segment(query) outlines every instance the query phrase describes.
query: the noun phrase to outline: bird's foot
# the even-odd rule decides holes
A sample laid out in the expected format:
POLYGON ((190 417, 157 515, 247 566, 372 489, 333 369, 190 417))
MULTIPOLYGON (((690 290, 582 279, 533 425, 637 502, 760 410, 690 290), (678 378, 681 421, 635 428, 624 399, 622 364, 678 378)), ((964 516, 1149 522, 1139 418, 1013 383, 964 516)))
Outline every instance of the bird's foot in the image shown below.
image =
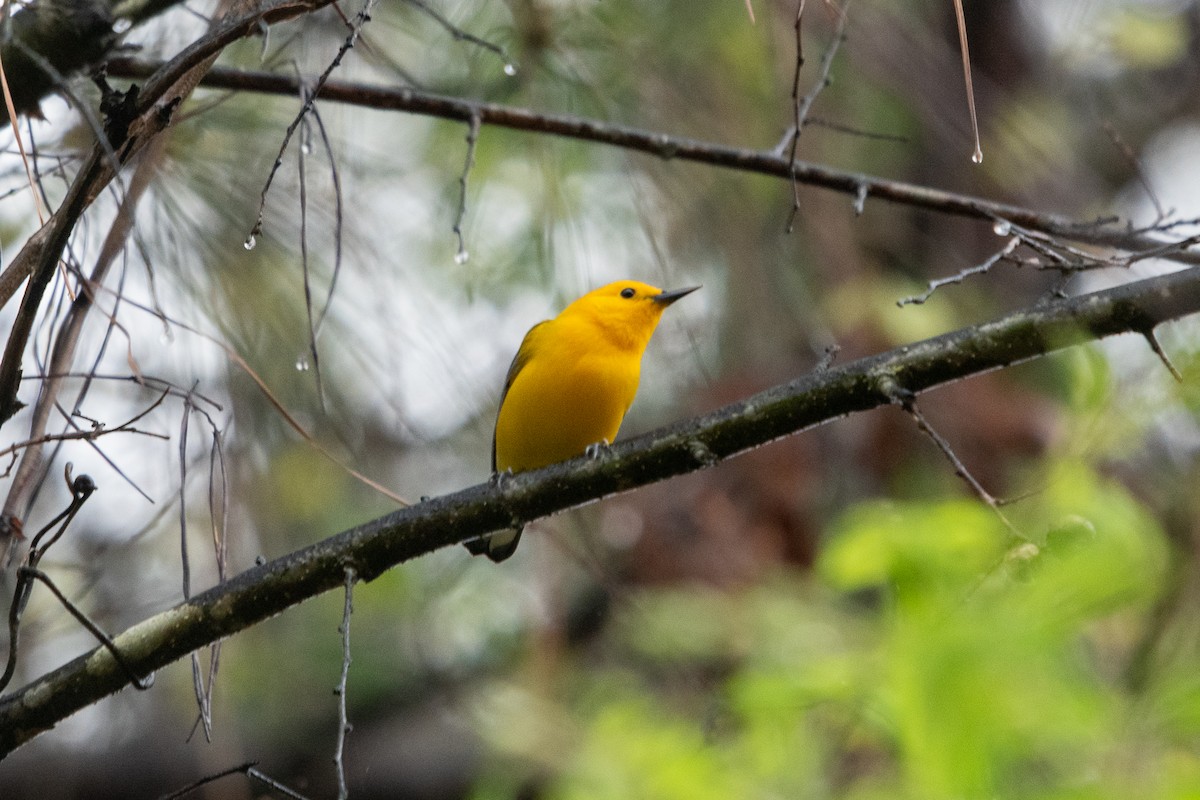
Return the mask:
POLYGON ((503 490, 505 483, 514 476, 513 470, 510 468, 503 471, 493 472, 489 479, 489 485, 498 489, 503 490))
POLYGON ((609 455, 611 451, 610 443, 605 439, 604 439, 589 445, 585 449, 584 453, 589 459, 596 460, 601 460, 609 455))

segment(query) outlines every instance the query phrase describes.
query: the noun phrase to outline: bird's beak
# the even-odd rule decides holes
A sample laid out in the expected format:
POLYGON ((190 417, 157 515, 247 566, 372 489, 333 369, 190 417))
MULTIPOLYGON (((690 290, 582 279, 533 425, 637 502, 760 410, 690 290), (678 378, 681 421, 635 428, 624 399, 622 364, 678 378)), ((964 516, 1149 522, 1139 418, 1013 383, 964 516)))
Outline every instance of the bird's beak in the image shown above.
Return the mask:
POLYGON ((688 294, 700 288, 700 286, 695 286, 682 289, 666 291, 652 297, 655 302, 665 307, 688 294))

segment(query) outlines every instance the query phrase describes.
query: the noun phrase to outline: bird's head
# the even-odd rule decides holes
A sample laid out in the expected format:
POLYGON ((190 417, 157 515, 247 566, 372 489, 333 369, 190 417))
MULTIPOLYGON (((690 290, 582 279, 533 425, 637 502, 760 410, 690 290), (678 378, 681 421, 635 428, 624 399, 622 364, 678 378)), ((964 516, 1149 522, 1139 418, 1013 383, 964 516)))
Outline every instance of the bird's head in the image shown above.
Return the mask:
POLYGON ((615 341, 625 346, 641 349, 646 346, 666 306, 701 287, 665 291, 640 281, 624 280, 611 283, 582 296, 566 308, 560 315, 578 317, 596 325, 615 341))

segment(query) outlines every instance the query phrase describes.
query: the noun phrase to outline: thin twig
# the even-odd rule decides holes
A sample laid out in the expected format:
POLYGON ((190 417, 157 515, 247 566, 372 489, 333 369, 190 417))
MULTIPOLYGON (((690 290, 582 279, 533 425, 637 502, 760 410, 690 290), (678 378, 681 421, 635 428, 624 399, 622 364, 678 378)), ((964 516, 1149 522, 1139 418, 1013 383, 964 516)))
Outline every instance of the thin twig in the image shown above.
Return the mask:
MULTIPOLYGON (((208 504, 218 585, 226 580, 227 558, 226 528, 228 509, 228 478, 225 467, 223 450, 220 443, 220 429, 209 414, 192 404, 189 410, 200 415, 209 425, 212 438, 209 455, 208 504), (218 471, 220 476, 220 511, 218 515, 215 491, 218 471)), ((199 654, 194 651, 191 656, 194 694, 197 702, 198 714, 189 739, 198 726, 202 726, 206 741, 212 741, 212 701, 216 679, 219 670, 222 642, 217 641, 209 645, 207 681, 201 668, 199 654)))
POLYGON ((293 800, 308 800, 308 797, 274 779, 262 772, 254 766, 246 771, 247 776, 261 783, 293 800))
MULTIPOLYGON (((56 374, 66 372, 74 361, 84 324, 96 309, 95 287, 102 285, 125 246, 134 227, 137 207, 151 184, 163 152, 161 140, 150 146, 150 156, 139 164, 120 201, 117 212, 104 239, 89 278, 81 281, 80 291, 74 296, 64 321, 55 334, 46 372, 56 374)), ((3 506, 3 514, 9 518, 23 518, 28 513, 49 463, 39 444, 24 451, 3 506)), ((62 380, 52 378, 41 384, 30 424, 31 440, 44 435, 48 427, 52 408, 57 407, 62 386, 62 380)), ((113 328, 124 330, 116 318, 123 292, 119 290, 113 294, 116 299, 112 313, 107 315, 109 324, 93 367, 106 350, 113 328)), ((151 502, 150 498, 91 441, 90 445, 132 486, 151 502)), ((131 371, 138 372, 126 332, 128 359, 131 371)), ((76 410, 89 389, 86 381, 76 397, 76 410)), ((13 348, 4 358, 21 358, 15 342, 10 339, 13 348)), ((11 541, 0 541, 0 551, 11 548, 11 541)), ((12 386, 12 397, 16 396, 17 386, 12 386)))
POLYGON ((1020 236, 1013 236, 1005 246, 980 264, 960 271, 952 276, 936 279, 928 282, 926 290, 921 294, 903 298, 897 301, 897 306, 916 305, 924 304, 938 289, 944 286, 961 284, 968 277, 989 272, 994 265, 1010 256, 1022 242, 1020 236))
POLYGON ((224 582, 227 577, 227 558, 228 546, 227 539, 229 504, 229 495, 228 474, 221 439, 221 431, 209 418, 209 422, 212 430, 212 443, 210 451, 209 500, 209 514, 211 523, 218 582, 224 582), (219 486, 219 514, 217 498, 213 488, 219 486), (215 479, 219 475, 219 484, 215 479))
MULTIPOLYGON (((349 466, 318 441, 296 418, 279 399, 264 380, 233 347, 216 336, 204 332, 179 320, 165 315, 135 301, 126 299, 130 306, 151 314, 212 344, 224 352, 226 357, 240 370, 255 383, 262 395, 291 428, 310 446, 332 463, 371 489, 401 505, 407 505, 408 501, 398 494, 349 466)), ((185 397, 191 397, 189 392, 185 397)))
POLYGON ((180 479, 179 498, 180 544, 182 593, 184 601, 191 597, 190 564, 187 537, 187 508, 186 497, 188 457, 187 453, 189 422, 193 406, 189 395, 183 399, 178 446, 180 479))
MULTIPOLYGON (((206 687, 199 657, 199 651, 193 651, 190 656, 190 663, 192 675, 193 695, 197 702, 198 711, 196 718, 185 742, 190 742, 197 728, 203 730, 206 742, 211 743, 212 738, 211 696, 212 675, 206 687)), ((217 647, 220 643, 215 643, 212 647, 217 647)))
POLYGON ((163 440, 168 440, 169 436, 157 432, 144 430, 132 427, 128 422, 118 427, 109 428, 105 427, 95 428, 88 430, 83 429, 54 434, 45 434, 35 439, 24 440, 0 449, 0 457, 17 453, 27 447, 54 442, 61 442, 81 440, 92 441, 102 436, 120 432, 146 436, 163 440))
POLYGON ((464 41, 496 54, 504 63, 506 67, 511 66, 506 50, 501 46, 481 38, 464 30, 456 25, 434 8, 422 0, 404 0, 409 4, 419 9, 436 22, 456 40, 464 41))
MULTIPOLYGON (((17 116, 5 70, 3 66, 4 61, 0 60, 0 89, 2 93, 9 121, 13 121, 12 130, 25 171, 29 187, 34 197, 34 204, 39 223, 44 224, 47 211, 42 202, 42 197, 36 188, 29 157, 26 153, 22 136, 18 125, 16 124, 17 116)), ((6 14, 9 4, 4 3, 6 14)), ((13 41, 20 41, 14 38, 13 41)))
MULTIPOLYGON (((170 60, 146 74, 147 79, 134 98, 133 107, 121 121, 121 133, 112 144, 97 145, 89 153, 58 210, 27 242, 0 275, 0 306, 4 305, 26 278, 32 276, 22 305, 38 307, 48 279, 45 273, 56 266, 70 233, 83 211, 116 175, 117 171, 109 154, 114 146, 118 162, 125 163, 169 126, 174 112, 196 83, 182 79, 207 65, 228 45, 242 38, 259 34, 264 24, 274 24, 328 5, 331 0, 281 0, 270 5, 258 6, 244 16, 225 19, 170 60)), ((7 390, 16 383, 13 373, 19 372, 19 364, 11 364, 10 351, 23 352, 27 332, 19 314, 0 368, 0 424, 15 412, 7 390)))
POLYGON ((860 138, 870 140, 903 144, 908 143, 912 140, 908 136, 901 134, 865 130, 854 126, 817 116, 809 115, 805 122, 805 127, 818 127, 860 138))
POLYGON ((55 596, 67 611, 100 642, 104 649, 108 651, 135 689, 142 691, 150 689, 154 683, 153 673, 144 678, 137 675, 113 641, 104 631, 76 606, 68 600, 47 574, 40 570, 30 567, 22 567, 18 569, 19 576, 26 576, 41 581, 55 596))
POLYGON ((342 661, 340 677, 335 692, 338 698, 339 725, 334 757, 338 786, 338 800, 346 800, 349 796, 346 782, 343 756, 346 737, 353 728, 348 720, 347 707, 347 684, 351 658, 350 635, 350 621, 353 610, 352 598, 354 585, 357 579, 357 572, 352 566, 346 566, 344 570, 344 604, 342 621, 339 630, 342 636, 342 661))
POLYGON ((1142 251, 1131 253, 1122 265, 1127 265, 1154 258, 1173 258, 1178 254, 1184 252, 1200 243, 1200 233, 1178 241, 1165 243, 1142 251))
POLYGON ((257 769, 258 761, 251 761, 204 777, 195 781, 168 794, 162 795, 157 800, 178 800, 200 788, 231 775, 242 774, 293 800, 309 800, 306 796, 274 779, 257 769))
POLYGON ((1156 211, 1156 220, 1160 222, 1166 218, 1167 214, 1144 169, 1140 159, 1131 147, 1109 121, 1103 121, 1102 128, 1113 144, 1132 167, 1134 176, 1142 187, 1156 211))
POLYGON ((334 264, 325 300, 315 325, 313 335, 314 340, 319 338, 332 304, 341 272, 343 251, 342 242, 344 217, 343 210, 343 197, 340 176, 331 141, 318 107, 313 106, 312 115, 317 124, 324 150, 328 161, 333 191, 335 220, 334 225, 334 264))
POLYGON ((1153 352, 1156 354, 1172 376, 1180 383, 1184 382, 1183 376, 1170 359, 1161 345, 1152 328, 1143 332, 1143 336, 1147 341, 1153 352))
POLYGON ((901 407, 915 422, 919 430, 929 438, 952 466, 956 475, 968 485, 977 498, 991 509, 1014 536, 1022 540, 1027 539, 1013 524, 999 508, 1003 504, 983 487, 957 455, 948 441, 930 424, 917 405, 915 394, 901 386, 894 378, 889 376, 880 381, 881 389, 893 404, 901 407))
MULTIPOLYGON (((796 55, 791 95, 793 102, 793 124, 785 134, 780 149, 782 153, 782 145, 790 139, 789 163, 794 166, 796 162, 799 137, 803 122, 800 110, 800 79, 803 65, 805 61, 803 50, 802 23, 806 0, 797 0, 797 10, 793 26, 794 30, 796 55)), ((793 209, 786 227, 790 232, 792 221, 800 204, 798 183, 794 178, 792 182, 793 200, 793 209)))
POLYGON ((72 478, 72 466, 69 462, 64 469, 64 478, 72 494, 72 500, 66 509, 50 521, 33 537, 25 563, 31 567, 36 567, 49 549, 60 539, 84 503, 96 491, 96 486, 91 477, 85 474, 72 478), (55 525, 59 525, 58 529, 43 545, 40 541, 55 525))
POLYGON ((983 157, 977 120, 967 33, 962 0, 953 0, 956 18, 963 72, 970 120, 974 142, 974 149, 970 160, 977 164, 982 163, 983 157))
POLYGON ((197 789, 221 779, 236 774, 248 774, 249 770, 257 765, 258 761, 250 761, 201 778, 174 791, 160 796, 157 800, 178 800, 197 789))
MULTIPOLYGON (((56 373, 42 372, 22 375, 22 381, 41 381, 54 378, 71 379, 98 380, 132 383, 140 387, 152 389, 156 391, 161 388, 164 393, 171 397, 182 398, 190 395, 193 399, 202 401, 216 411, 223 411, 224 407, 219 402, 196 391, 189 392, 178 387, 169 380, 152 375, 144 374, 140 376, 120 374, 73 371, 65 371, 56 373)), ((139 306, 139 310, 146 310, 145 307, 139 306)))
POLYGON ((455 262, 461 265, 466 263, 469 258, 469 252, 466 247, 463 231, 463 223, 467 209, 467 195, 469 174, 475 163, 475 152, 481 124, 480 116, 472 116, 469 121, 467 137, 467 150, 462 171, 458 180, 460 189, 458 208, 452 230, 457 240, 457 249, 455 257, 455 262))
POLYGON ((311 149, 311 127, 307 117, 303 117, 301 128, 301 145, 297 151, 297 165, 299 189, 298 199, 300 219, 299 242, 306 316, 308 328, 308 357, 302 356, 297 362, 297 368, 303 371, 311 367, 314 377, 319 402, 323 412, 326 408, 325 395, 322 382, 320 362, 313 309, 313 296, 310 270, 308 244, 307 158, 311 149))
POLYGON ((377 0, 365 0, 363 7, 355 17, 350 32, 343 41, 334 57, 314 83, 311 90, 304 93, 305 99, 298 113, 286 130, 277 155, 260 195, 260 200, 256 221, 245 241, 246 249, 252 249, 263 229, 266 199, 275 177, 283 162, 283 156, 294 134, 322 91, 333 71, 337 69, 348 51, 354 47, 362 28, 370 18, 370 14, 377 0))
MULTIPOLYGON (((810 111, 820 93, 831 84, 830 76, 833 62, 840 47, 846 39, 846 30, 850 0, 846 0, 838 14, 838 21, 833 38, 822 59, 818 72, 818 76, 812 88, 802 99, 799 95, 799 87, 800 67, 803 61, 801 53, 801 20, 804 4, 801 0, 796 21, 797 63, 792 93, 794 105, 794 133, 791 140, 789 161, 794 170, 797 163, 798 144, 802 130, 805 126, 810 111)), ((797 180, 793 179, 793 203, 786 227, 788 233, 793 232, 795 220, 800 210, 800 200, 797 180)))

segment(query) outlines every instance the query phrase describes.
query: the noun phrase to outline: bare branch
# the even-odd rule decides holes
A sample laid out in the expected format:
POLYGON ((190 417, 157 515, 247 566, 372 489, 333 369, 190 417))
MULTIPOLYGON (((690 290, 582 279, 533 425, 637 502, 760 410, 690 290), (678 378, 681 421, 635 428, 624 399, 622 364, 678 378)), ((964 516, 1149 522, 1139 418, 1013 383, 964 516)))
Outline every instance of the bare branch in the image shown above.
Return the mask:
POLYGON ((250 769, 256 766, 258 762, 250 761, 201 778, 165 795, 160 795, 159 800, 177 800, 202 787, 228 776, 238 774, 247 774, 250 769))
POLYGON ((257 762, 252 761, 241 764, 204 777, 168 794, 160 796, 159 800, 178 800, 211 783, 231 775, 242 774, 293 800, 308 800, 308 798, 257 769, 257 762))
POLYGON ((18 571, 18 577, 39 580, 51 591, 67 611, 100 642, 102 647, 122 670, 129 682, 135 689, 143 691, 150 689, 154 683, 153 673, 148 673, 146 677, 140 677, 131 667, 111 638, 95 623, 66 597, 63 593, 43 571, 30 567, 21 567, 18 571))
MULTIPOLYGON (((103 284, 111 268, 133 229, 137 206, 149 186, 161 152, 155 143, 151 158, 139 165, 102 245, 89 279, 73 299, 66 318, 56 334, 47 371, 52 375, 64 374, 73 363, 84 323, 95 308, 95 288, 103 284)), ((3 515, 8 518, 22 518, 25 514, 43 470, 44 461, 41 444, 37 443, 25 449, 3 506, 3 515)), ((30 424, 30 439, 36 441, 45 435, 52 409, 57 405, 63 379, 51 378, 41 384, 30 424)), ((19 366, 22 352, 16 348, 20 343, 10 338, 11 350, 6 350, 4 368, 8 368, 10 358, 19 366)), ((0 541, 0 558, 11 545, 11 540, 6 544, 0 541)), ((0 381, 0 398, 11 389, 0 381)), ((14 385, 11 390, 14 400, 18 387, 14 385)), ((111 324, 116 325, 115 316, 110 315, 111 324)))
POLYGON ((1134 150, 1124 139, 1110 122, 1105 121, 1101 127, 1114 145, 1130 165, 1134 176, 1141 185, 1156 211, 1156 221, 1161 222, 1167 218, 1168 214, 1149 180, 1141 162, 1134 150))
POLYGON ((915 422, 919 430, 929 438, 951 465, 956 475, 964 481, 980 501, 993 511, 1013 536, 1024 542, 1027 538, 1018 530, 1000 509, 1001 502, 983 487, 957 455, 950 444, 929 422, 917 404, 915 394, 896 383, 892 376, 885 376, 881 382, 883 390, 888 396, 893 404, 902 408, 915 422))
POLYGON ((260 195, 257 218, 245 241, 246 249, 252 249, 255 245, 257 236, 262 234, 266 200, 275 177, 283 162, 283 156, 296 130, 306 118, 322 89, 327 83, 332 72, 339 67, 347 52, 354 47, 360 35, 362 28, 370 18, 370 13, 377 0, 365 0, 363 7, 353 20, 350 31, 331 61, 314 83, 311 89, 300 85, 300 79, 296 77, 297 85, 296 89, 304 99, 301 108, 286 130, 279 150, 260 195))
POLYGON ((917 305, 923 304, 940 288, 944 286, 960 284, 968 277, 989 272, 993 266, 1011 255, 1021 243, 1021 237, 1013 236, 1005 246, 981 263, 963 270, 950 277, 936 279, 929 282, 926 289, 922 294, 907 297, 897 301, 899 307, 912 304, 917 305))
MULTIPOLYGON (((811 91, 801 98, 799 94, 800 71, 803 63, 801 25, 805 2, 800 0, 795 25, 797 56, 792 95, 794 107, 794 113, 789 159, 793 172, 797 163, 797 153, 800 136, 812 107, 820 93, 831 84, 830 74, 835 57, 846 36, 845 30, 847 25, 850 0, 846 0, 838 15, 838 22, 833 38, 822 59, 816 80, 811 91)), ((792 179, 793 205, 788 218, 786 230, 789 234, 793 231, 795 219, 800 210, 799 181, 792 179)))
MULTIPOLYGON (((306 318, 308 329, 308 356, 301 355, 296 362, 297 369, 303 371, 312 368, 318 400, 323 411, 326 406, 319 351, 317 343, 317 331, 313 308, 313 296, 308 245, 308 209, 307 158, 311 150, 311 124, 306 116, 301 118, 301 145, 296 154, 299 189, 298 199, 299 211, 299 245, 306 318)), ((308 89, 304 89, 302 101, 306 102, 308 89)), ((313 104, 310 109, 315 116, 316 108, 313 104)))
POLYGON ((495 54, 504 62, 506 70, 511 66, 507 52, 503 47, 468 32, 457 26, 438 11, 422 0, 404 0, 410 5, 416 7, 436 22, 456 40, 467 42, 495 54))
POLYGON ((190 564, 187 542, 188 520, 186 503, 188 430, 192 407, 190 397, 185 397, 182 410, 178 445, 180 478, 179 497, 180 544, 182 595, 185 600, 191 597, 190 564))
POLYGON ((1183 376, 1165 352, 1153 330, 1148 330, 1142 332, 1152 350, 1175 380, 1180 383, 1184 382, 1183 376))
POLYGON ((976 112, 967 33, 965 18, 962 0, 953 0, 959 40, 962 65, 970 121, 974 142, 974 149, 970 160, 977 164, 982 163, 983 158, 976 112))
POLYGON ((312 114, 318 128, 325 153, 329 163, 334 202, 334 263, 324 304, 313 328, 313 346, 314 350, 333 301, 341 271, 343 250, 342 245, 343 223, 343 199, 340 175, 334 155, 332 144, 319 110, 314 106, 312 114))
MULTIPOLYGON (((1085 223, 1019 206, 800 161, 792 164, 789 158, 774 151, 737 148, 573 116, 537 112, 527 109, 424 92, 406 87, 385 87, 331 80, 321 88, 320 99, 386 110, 393 110, 467 122, 477 115, 482 124, 591 141, 643 152, 667 159, 678 159, 752 173, 771 175, 855 196, 861 195, 992 223, 1000 219, 1046 234, 1081 242, 1127 250, 1144 250, 1164 246, 1164 241, 1149 234, 1158 230, 1138 231, 1116 224, 1085 223)), ((290 95, 297 91, 296 79, 286 75, 214 67, 200 83, 207 87, 290 95)), ((160 63, 119 57, 108 62, 109 74, 135 78, 150 74, 160 63)), ((1163 256, 1187 264, 1200 265, 1200 252, 1182 251, 1163 256)))
POLYGON ((457 240, 457 251, 455 257, 456 264, 464 264, 469 258, 469 252, 466 246, 462 227, 467 209, 467 194, 469 173, 475 162, 475 153, 481 124, 479 116, 473 116, 470 120, 466 139, 467 143, 467 151, 465 156, 463 169, 459 179, 460 194, 458 208, 452 230, 457 240))
POLYGON ((246 771, 247 776, 261 783, 293 800, 309 800, 306 796, 298 792, 284 784, 272 778, 254 767, 252 767, 246 771))
POLYGON ((354 585, 357 580, 357 574, 353 567, 347 566, 344 571, 345 575, 344 586, 344 604, 342 621, 339 630, 342 636, 342 661, 340 677, 335 692, 338 698, 339 727, 334 757, 338 786, 338 800, 346 800, 349 796, 346 782, 343 757, 346 736, 353 729, 348 720, 346 695, 349 670, 351 661, 350 638, 350 621, 353 610, 352 598, 354 585))

